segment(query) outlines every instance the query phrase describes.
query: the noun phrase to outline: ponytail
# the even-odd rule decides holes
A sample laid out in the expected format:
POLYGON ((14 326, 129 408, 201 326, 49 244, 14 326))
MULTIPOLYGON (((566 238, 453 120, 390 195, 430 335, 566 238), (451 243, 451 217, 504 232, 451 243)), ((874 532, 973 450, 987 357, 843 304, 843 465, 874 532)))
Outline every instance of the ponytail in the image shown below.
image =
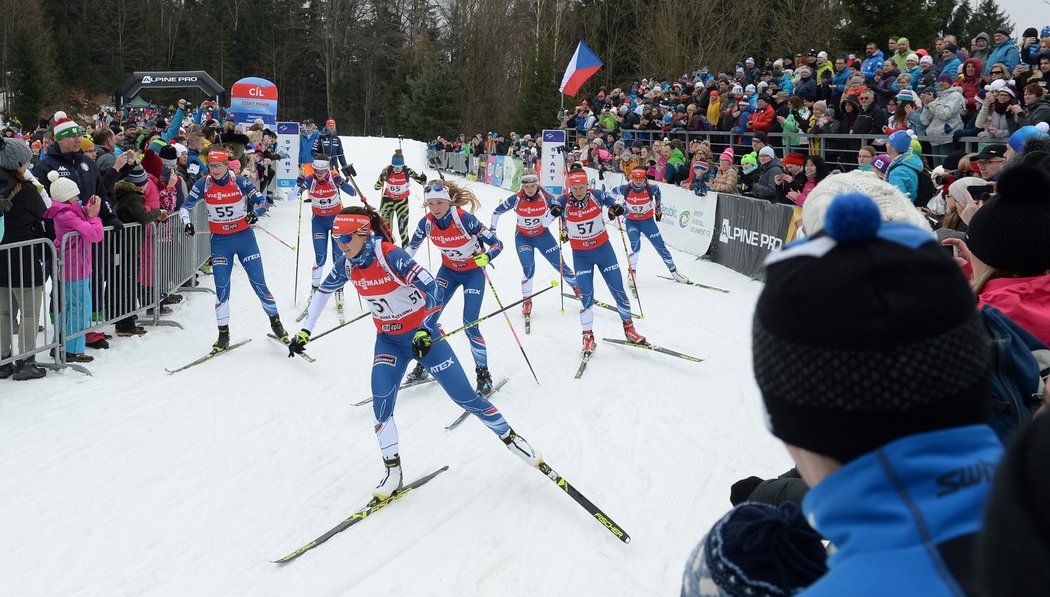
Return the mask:
POLYGON ((465 186, 461 186, 454 181, 433 179, 427 183, 427 186, 434 184, 441 184, 447 187, 449 191, 451 205, 463 208, 469 206, 468 212, 474 214, 481 205, 481 202, 471 190, 465 186))

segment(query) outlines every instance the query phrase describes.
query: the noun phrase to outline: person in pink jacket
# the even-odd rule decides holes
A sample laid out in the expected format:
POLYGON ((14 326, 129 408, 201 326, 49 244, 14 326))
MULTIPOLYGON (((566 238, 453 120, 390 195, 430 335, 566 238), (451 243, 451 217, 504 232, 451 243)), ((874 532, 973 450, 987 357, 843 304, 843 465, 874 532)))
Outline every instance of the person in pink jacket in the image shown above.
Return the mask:
POLYGON ((972 285, 981 305, 993 306, 1045 344, 1050 344, 1050 217, 1050 176, 1042 169, 1024 163, 1003 170, 996 184, 996 195, 971 215, 966 241, 947 239, 943 243, 954 245, 960 257, 970 262, 973 272, 972 285))
MULTIPOLYGON (((78 202, 79 189, 73 180, 61 177, 58 171, 48 172, 52 205, 43 215, 53 220, 55 229, 55 245, 64 263, 62 285, 62 294, 64 317, 64 333, 67 337, 87 329, 92 311, 90 285, 92 266, 90 244, 101 242, 103 235, 103 225, 98 216, 102 202, 98 196, 91 197, 86 206, 78 202), (63 242, 64 237, 71 232, 79 233, 66 238, 63 242)), ((90 362, 94 358, 84 354, 86 338, 82 335, 65 342, 66 362, 90 362)))

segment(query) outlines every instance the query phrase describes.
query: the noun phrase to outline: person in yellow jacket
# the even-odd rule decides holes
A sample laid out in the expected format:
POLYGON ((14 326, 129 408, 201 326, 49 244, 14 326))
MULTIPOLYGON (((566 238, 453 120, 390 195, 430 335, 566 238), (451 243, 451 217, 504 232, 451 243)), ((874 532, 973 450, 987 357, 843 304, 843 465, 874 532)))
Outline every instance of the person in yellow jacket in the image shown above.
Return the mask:
POLYGON ((722 103, 720 95, 718 91, 712 91, 710 95, 706 115, 708 120, 713 127, 717 127, 718 123, 720 120, 722 103))

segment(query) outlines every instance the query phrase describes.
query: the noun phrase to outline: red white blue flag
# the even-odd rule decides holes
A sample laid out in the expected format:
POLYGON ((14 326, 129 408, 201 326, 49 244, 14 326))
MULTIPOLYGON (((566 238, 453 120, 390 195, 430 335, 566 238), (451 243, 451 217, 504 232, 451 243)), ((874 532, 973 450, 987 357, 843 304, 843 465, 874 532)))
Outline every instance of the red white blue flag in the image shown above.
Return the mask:
POLYGON ((584 42, 580 41, 569 64, 561 82, 560 91, 565 95, 575 96, 583 84, 602 66, 602 62, 584 42))

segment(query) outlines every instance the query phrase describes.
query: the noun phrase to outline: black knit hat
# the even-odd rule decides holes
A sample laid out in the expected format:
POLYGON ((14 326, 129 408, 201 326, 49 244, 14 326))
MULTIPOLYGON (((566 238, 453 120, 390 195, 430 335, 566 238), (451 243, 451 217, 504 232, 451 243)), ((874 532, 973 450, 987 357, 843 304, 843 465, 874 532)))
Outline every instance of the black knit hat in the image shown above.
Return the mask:
POLYGON ((787 443, 846 462, 906 435, 985 422, 988 391, 989 344, 987 334, 975 308, 975 298, 959 267, 927 231, 899 222, 880 222, 880 213, 872 199, 858 193, 838 196, 828 208, 823 231, 805 241, 794 243, 766 259, 767 281, 756 308, 753 325, 753 362, 755 376, 764 400, 772 433, 787 443))
POLYGON ((967 234, 967 245, 972 253, 984 263, 995 268, 1019 274, 1038 275, 1050 271, 1050 176, 1044 170, 1025 164, 1021 164, 1003 171, 998 180, 996 188, 998 194, 973 215, 967 234))

